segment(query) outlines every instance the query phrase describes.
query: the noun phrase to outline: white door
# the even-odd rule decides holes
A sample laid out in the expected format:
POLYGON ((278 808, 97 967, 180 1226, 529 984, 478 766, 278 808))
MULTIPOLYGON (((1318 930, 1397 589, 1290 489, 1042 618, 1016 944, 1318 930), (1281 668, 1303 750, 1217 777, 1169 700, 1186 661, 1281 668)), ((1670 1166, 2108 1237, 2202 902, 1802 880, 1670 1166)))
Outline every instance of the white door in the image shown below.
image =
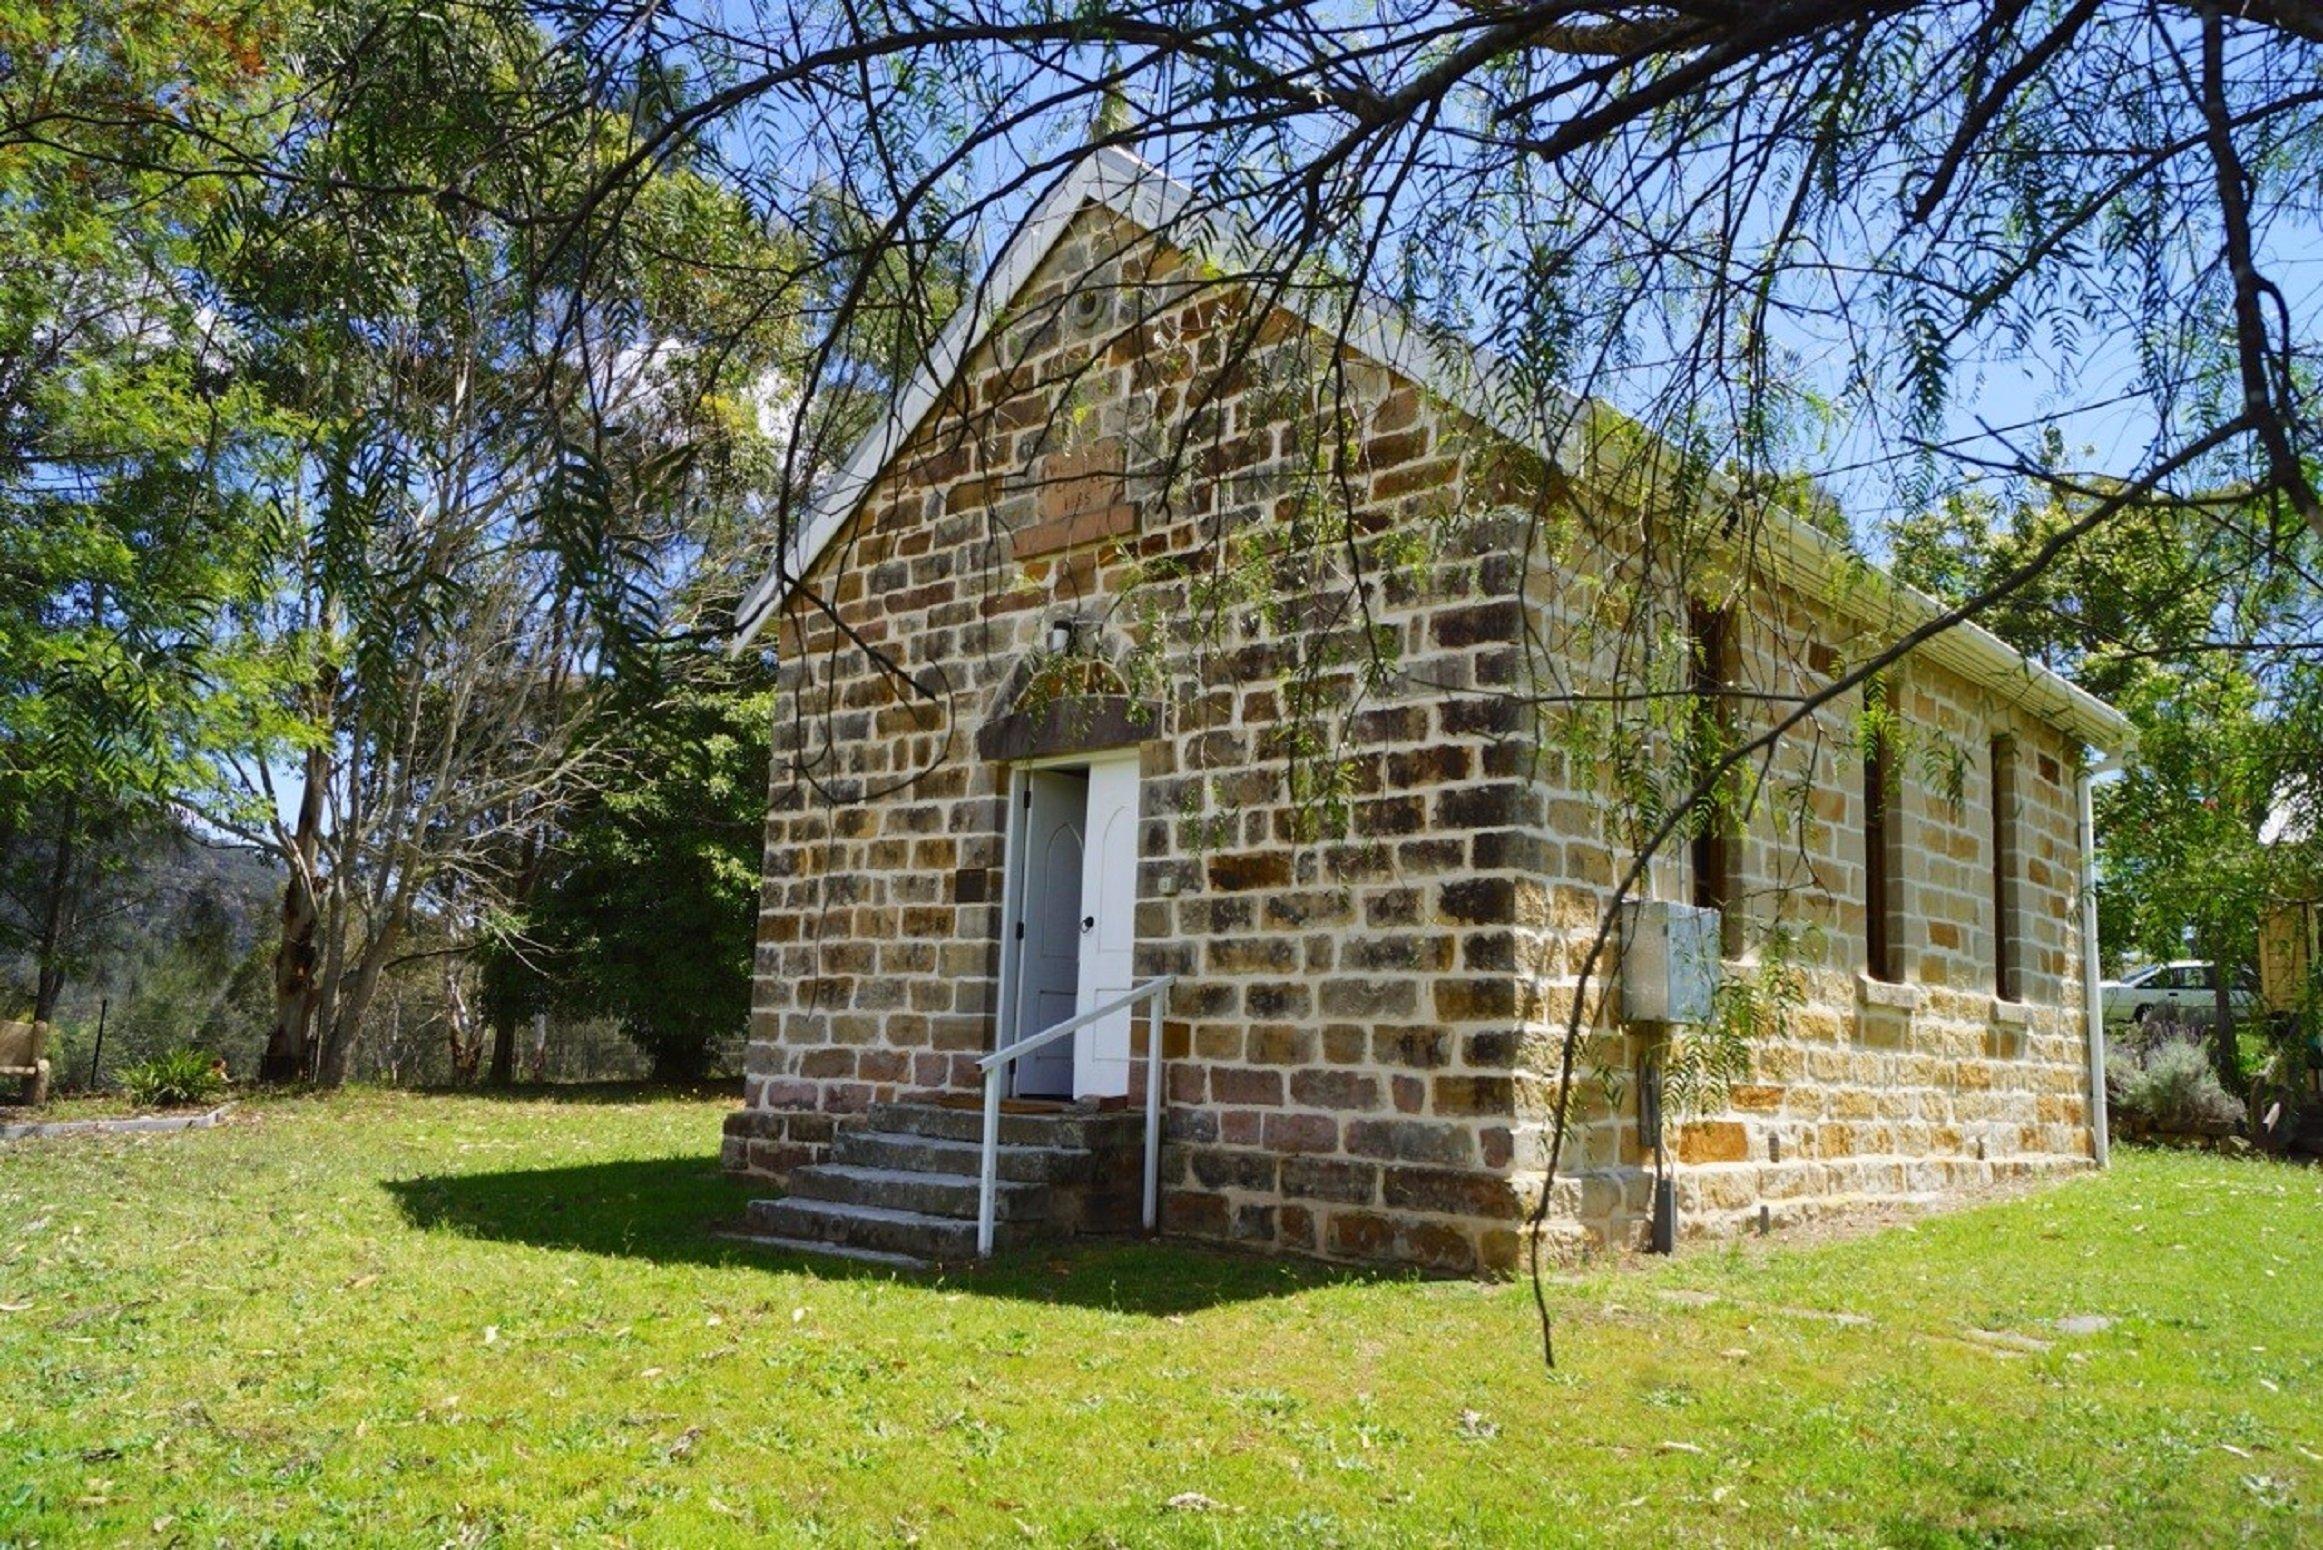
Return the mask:
MULTIPOLYGON (((1075 1015, 1082 957, 1081 895, 1084 866, 1083 827, 1089 781, 1081 772, 1037 770, 1027 776, 1030 800, 1025 812, 1024 886, 1019 906, 1021 926, 1012 1041, 1024 1039, 1075 1015)), ((1021 1096, 1067 1097, 1075 1092, 1075 1038, 1063 1038, 1015 1063, 1013 1092, 1021 1096)))
MULTIPOLYGON (((1086 1011, 1131 989, 1133 982, 1139 807, 1138 757, 1135 750, 1093 761, 1088 770, 1087 827, 1080 896, 1082 907, 1077 1010, 1086 1011)), ((1081 1030, 1075 1037, 1073 1090, 1075 1097, 1110 1097, 1128 1093, 1133 1008, 1125 1009, 1081 1030)))

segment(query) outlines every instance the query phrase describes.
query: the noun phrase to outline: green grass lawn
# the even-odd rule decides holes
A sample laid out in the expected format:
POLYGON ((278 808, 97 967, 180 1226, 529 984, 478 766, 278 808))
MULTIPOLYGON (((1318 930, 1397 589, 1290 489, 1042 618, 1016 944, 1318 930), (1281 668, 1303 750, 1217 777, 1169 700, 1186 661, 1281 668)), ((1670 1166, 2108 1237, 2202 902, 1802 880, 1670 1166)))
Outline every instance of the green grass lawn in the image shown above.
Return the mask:
POLYGON ((2323 1542, 2323 1174, 2250 1161, 2124 1153, 2110 1176, 1841 1243, 1693 1252, 1647 1269, 1604 1269, 1555 1284, 1562 1369, 1542 1371, 1527 1288, 1428 1282, 1122 1243, 1019 1258, 978 1274, 923 1280, 794 1261, 708 1237, 747 1197, 713 1168, 721 1102, 364 1095, 248 1106, 233 1126, 148 1140, 72 1139, 0 1147, 0 1544, 968 1543, 1257 1545, 1563 1543, 2206 1544, 2323 1542), (2091 1314, 2112 1324, 2070 1335, 2052 1321, 2091 1314))

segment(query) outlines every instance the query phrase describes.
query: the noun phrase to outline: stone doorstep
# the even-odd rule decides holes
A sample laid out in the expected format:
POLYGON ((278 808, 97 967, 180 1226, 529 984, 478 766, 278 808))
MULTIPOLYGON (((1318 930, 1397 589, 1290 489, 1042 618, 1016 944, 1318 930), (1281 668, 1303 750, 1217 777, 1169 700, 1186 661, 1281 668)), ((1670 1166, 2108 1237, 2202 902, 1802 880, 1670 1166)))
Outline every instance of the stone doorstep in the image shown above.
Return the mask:
MULTIPOLYGON (((889 1207, 788 1197, 750 1202, 745 1213, 749 1225, 759 1233, 820 1246, 829 1244, 938 1261, 965 1262, 976 1256, 977 1225, 975 1221, 889 1207)), ((1040 1235, 1040 1222, 1008 1221, 995 1223, 995 1249, 1015 1247, 1040 1235)))
MULTIPOLYGON (((1052 1113, 1002 1113, 998 1139, 1005 1145, 1081 1150, 1109 1149, 1143 1143, 1143 1114, 1130 1111, 1067 1111, 1052 1113)), ((980 1144, 984 1126, 981 1108, 919 1103, 873 1103, 860 1127, 871 1131, 980 1144)))
MULTIPOLYGON (((980 1180, 953 1174, 836 1164, 817 1164, 793 1170, 788 1198, 879 1206, 973 1221, 979 1208, 980 1180)), ((1052 1214, 1048 1187, 1041 1183, 1002 1181, 995 1188, 996 1220, 1043 1220, 1052 1214)))
MULTIPOLYGON (((889 1256, 920 1263, 967 1260, 975 1255, 983 1117, 980 1108, 932 1103, 881 1103, 837 1131, 828 1160, 793 1168, 786 1196, 749 1203, 750 1239, 797 1251, 889 1256)), ((996 1159, 995 1248, 1085 1229, 1091 1222, 1136 1212, 1136 1190, 1128 1184, 1144 1140, 1142 1114, 1079 1107, 1003 1113, 996 1159)))
MULTIPOLYGON (((853 1126, 840 1129, 833 1143, 830 1161, 847 1166, 978 1177, 981 1169, 981 1146, 977 1143, 871 1130, 853 1126)), ((1093 1158, 1089 1152, 1048 1147, 1004 1144, 996 1149, 996 1174, 1003 1182, 1041 1184, 1086 1182, 1093 1171, 1093 1158)))

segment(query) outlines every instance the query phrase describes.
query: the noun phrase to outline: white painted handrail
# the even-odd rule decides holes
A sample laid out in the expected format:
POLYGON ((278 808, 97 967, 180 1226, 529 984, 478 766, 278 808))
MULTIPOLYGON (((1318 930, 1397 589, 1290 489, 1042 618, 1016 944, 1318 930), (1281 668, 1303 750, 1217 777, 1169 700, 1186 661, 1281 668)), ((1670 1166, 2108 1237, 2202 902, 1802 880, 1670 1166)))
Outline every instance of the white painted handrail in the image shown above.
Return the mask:
POLYGON ((997 1191, 997 1166, 1003 1083, 1007 1068, 1018 1059, 1084 1027, 1144 1001, 1149 1003, 1146 1078, 1146 1130, 1143 1166, 1143 1225, 1149 1233, 1157 1227, 1159 1160, 1161 1129, 1161 1082, 1164 993, 1176 982, 1176 975, 1165 975, 1139 985, 1121 995, 977 1059, 985 1081, 980 1171, 977 1250, 979 1257, 989 1257, 993 1248, 997 1191))

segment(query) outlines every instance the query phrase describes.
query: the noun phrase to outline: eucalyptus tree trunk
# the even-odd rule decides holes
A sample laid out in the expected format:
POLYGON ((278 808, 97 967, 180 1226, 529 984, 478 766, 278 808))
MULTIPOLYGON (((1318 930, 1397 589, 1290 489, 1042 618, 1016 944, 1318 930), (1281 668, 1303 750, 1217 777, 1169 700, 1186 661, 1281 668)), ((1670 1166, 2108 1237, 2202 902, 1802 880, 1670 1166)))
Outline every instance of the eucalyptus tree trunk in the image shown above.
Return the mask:
POLYGON ((356 965, 338 977, 332 1015, 322 1032, 315 1077, 318 1086, 331 1091, 343 1086, 352 1073, 353 1059, 364 1017, 375 994, 383 967, 401 935, 392 925, 377 933, 356 965))
POLYGON ((62 958, 65 938, 73 912, 73 872, 76 856, 80 815, 78 794, 68 792, 62 801, 42 917, 37 953, 34 1022, 51 1021, 64 981, 62 958))
POLYGON ((444 961, 443 976, 447 1048, 454 1082, 472 1082, 481 1053, 481 1037, 473 1032, 473 1020, 461 982, 457 965, 448 959, 444 961))
POLYGON ((329 775, 326 749, 308 749, 301 766, 305 783, 292 840, 292 862, 283 895, 280 938, 274 963, 275 1017, 258 1070, 262 1083, 295 1083, 307 1077, 316 1006, 321 910, 315 882, 321 846, 324 785, 329 775))

